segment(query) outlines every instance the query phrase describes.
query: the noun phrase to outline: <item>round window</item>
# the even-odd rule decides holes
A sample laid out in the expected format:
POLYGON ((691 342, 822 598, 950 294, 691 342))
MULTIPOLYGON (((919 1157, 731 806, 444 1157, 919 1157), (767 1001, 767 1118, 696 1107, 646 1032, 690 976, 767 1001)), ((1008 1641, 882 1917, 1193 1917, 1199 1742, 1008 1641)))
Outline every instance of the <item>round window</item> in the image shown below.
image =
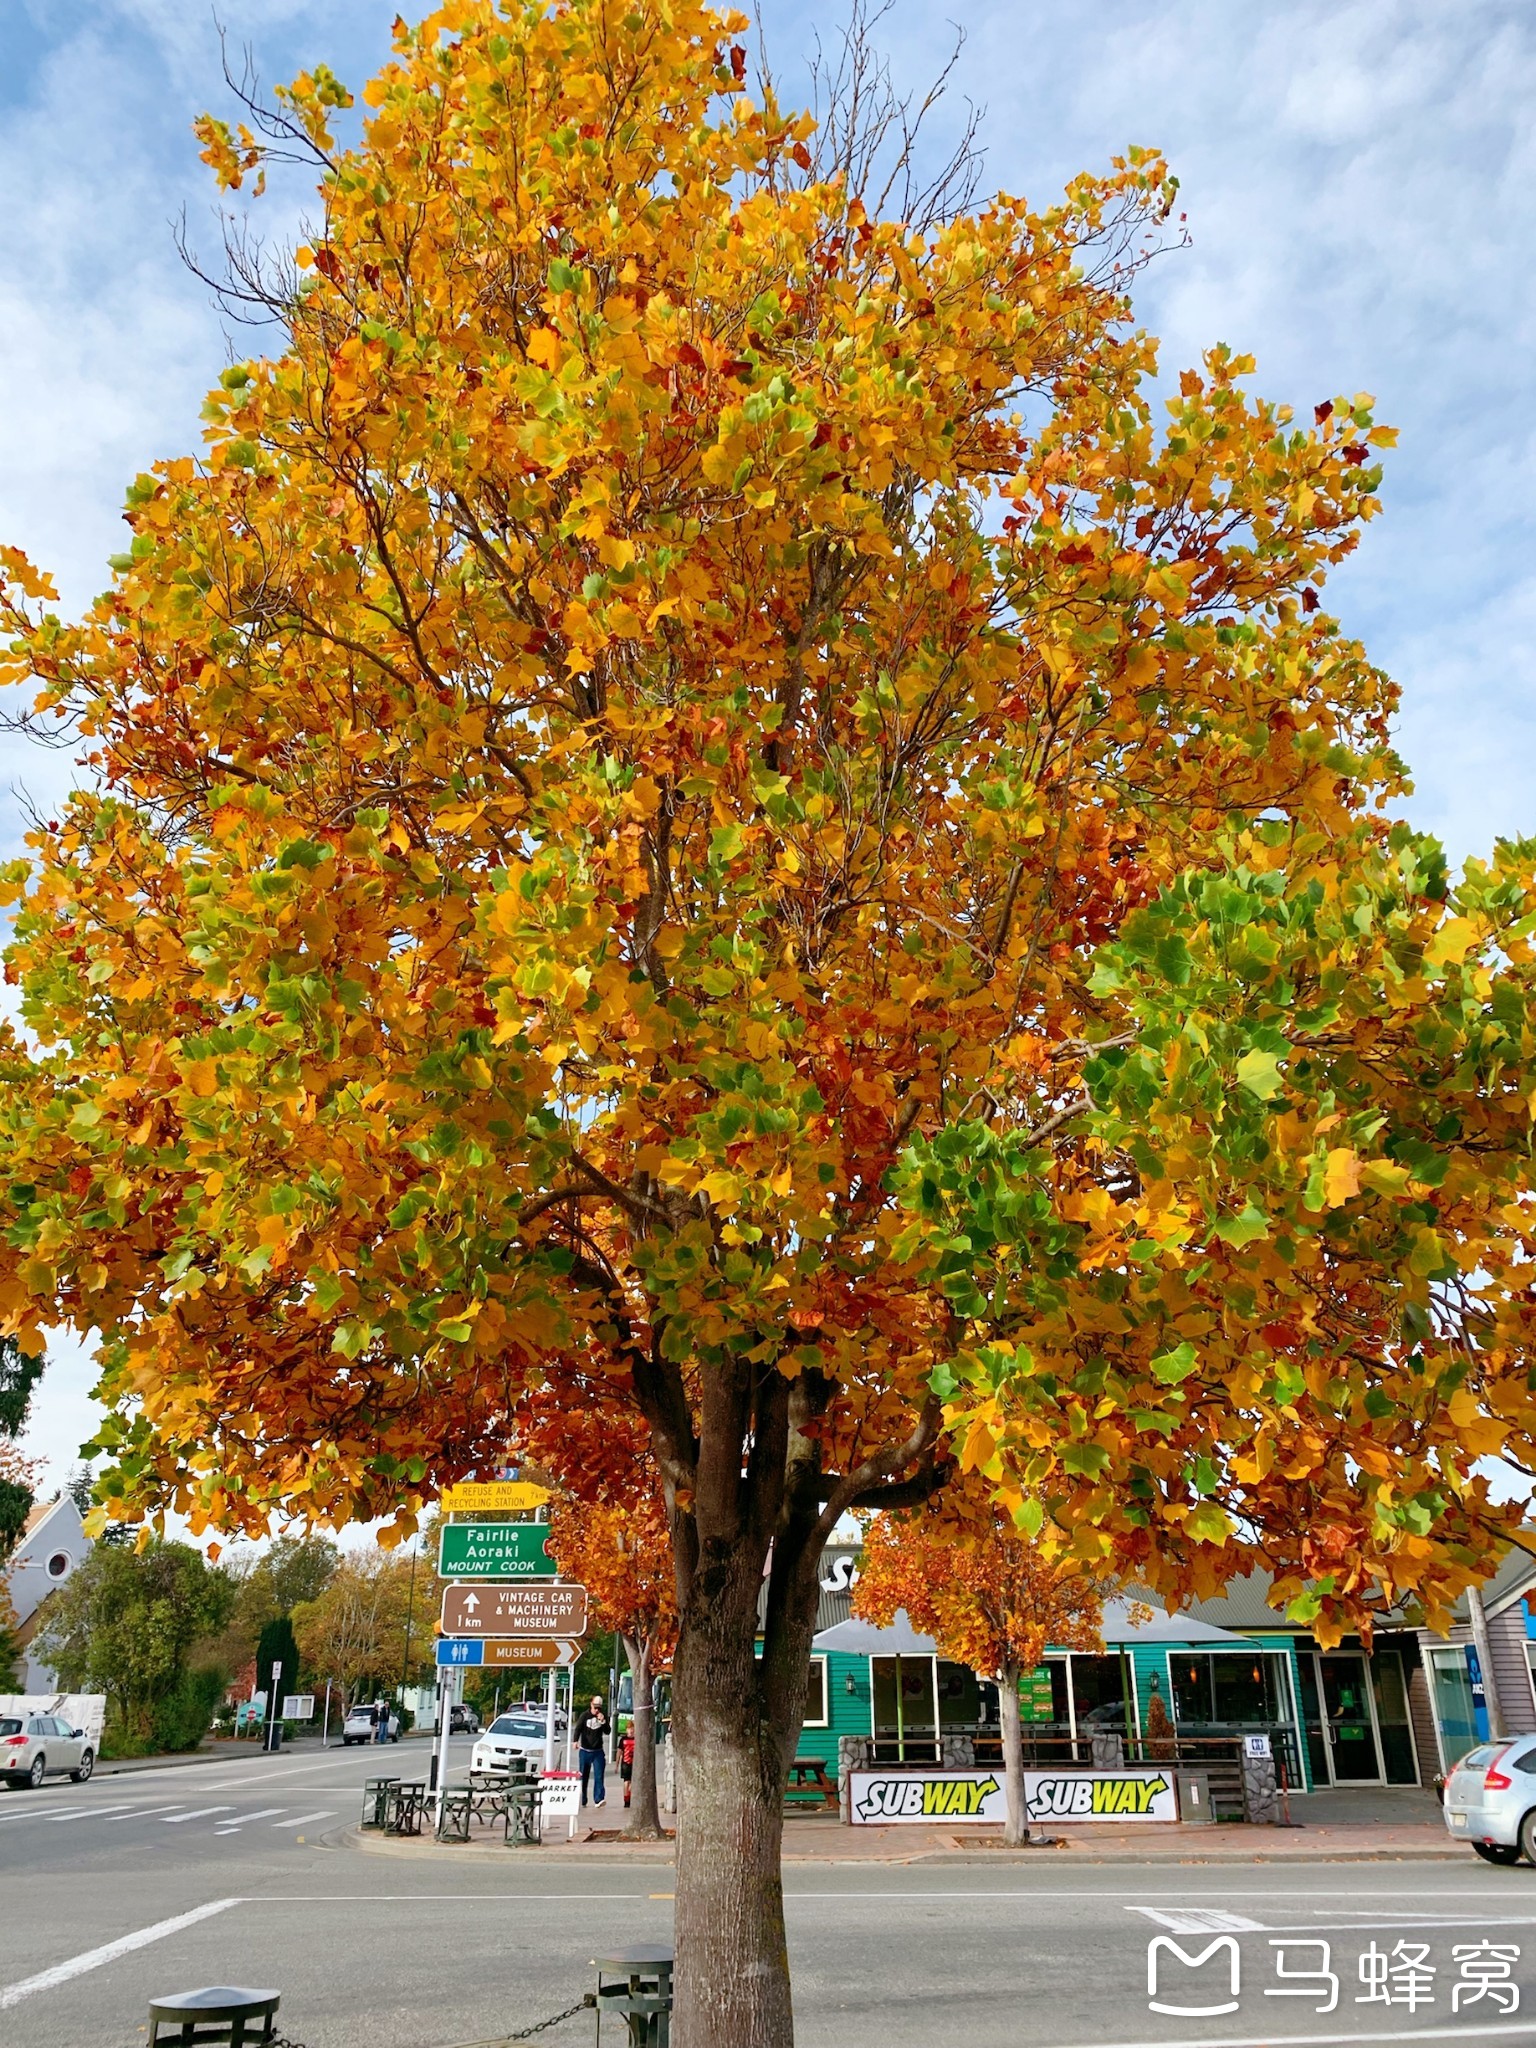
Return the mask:
POLYGON ((67 1575, 71 1567, 71 1559, 67 1553, 57 1552, 49 1557, 46 1568, 49 1577, 53 1579, 61 1579, 67 1575))

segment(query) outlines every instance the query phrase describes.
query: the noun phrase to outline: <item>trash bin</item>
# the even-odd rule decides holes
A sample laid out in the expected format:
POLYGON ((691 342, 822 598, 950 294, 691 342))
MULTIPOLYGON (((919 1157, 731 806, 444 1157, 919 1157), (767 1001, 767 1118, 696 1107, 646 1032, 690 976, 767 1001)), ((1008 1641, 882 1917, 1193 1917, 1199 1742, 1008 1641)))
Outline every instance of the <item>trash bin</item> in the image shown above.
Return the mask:
POLYGON ((643 1943, 594 1960, 598 1975, 595 2001, 600 2029, 604 2013, 622 2016, 627 2023, 629 2048, 668 2048, 672 2002, 673 1949, 670 1944, 643 1943))
POLYGON ((1199 1825, 1214 1824, 1215 1816, 1211 1801, 1209 1772, 1204 1770, 1176 1769, 1174 1773, 1180 1821, 1184 1823, 1199 1825))
POLYGON ((256 2048, 275 2039, 275 2017, 281 2001, 277 1990, 214 1986, 160 1997, 149 2002, 149 2046, 198 2043, 200 2048, 256 2048))

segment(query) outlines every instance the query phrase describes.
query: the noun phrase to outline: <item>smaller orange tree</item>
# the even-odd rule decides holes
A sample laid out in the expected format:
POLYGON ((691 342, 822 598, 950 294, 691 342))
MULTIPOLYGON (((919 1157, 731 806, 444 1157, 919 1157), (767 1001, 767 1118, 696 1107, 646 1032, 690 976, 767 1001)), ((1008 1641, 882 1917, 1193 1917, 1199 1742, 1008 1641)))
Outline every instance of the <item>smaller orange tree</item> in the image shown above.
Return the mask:
POLYGON ((1014 1846, 1028 1841, 1019 1696, 1021 1676, 1038 1662, 1047 1644, 1090 1650, 1101 1649, 1102 1606, 1097 1589, 1072 1560, 1051 1561, 999 1511, 989 1506, 965 1514, 958 1496, 941 1510, 875 1517, 868 1528, 852 1601, 856 1614, 884 1627, 904 1608, 914 1629, 933 1637, 942 1653, 998 1683, 1006 1795, 1006 1841, 1014 1846))
POLYGON ((619 1634, 632 1675, 635 1745, 631 1789, 630 1833, 639 1837, 658 1838, 661 1833, 655 1765, 654 1680, 658 1667, 670 1661, 676 1640, 678 1616, 674 1565, 665 1510, 657 1490, 649 1486, 621 1504, 585 1501, 568 1494, 552 1505, 550 1546, 563 1577, 586 1585, 597 1625, 619 1634))

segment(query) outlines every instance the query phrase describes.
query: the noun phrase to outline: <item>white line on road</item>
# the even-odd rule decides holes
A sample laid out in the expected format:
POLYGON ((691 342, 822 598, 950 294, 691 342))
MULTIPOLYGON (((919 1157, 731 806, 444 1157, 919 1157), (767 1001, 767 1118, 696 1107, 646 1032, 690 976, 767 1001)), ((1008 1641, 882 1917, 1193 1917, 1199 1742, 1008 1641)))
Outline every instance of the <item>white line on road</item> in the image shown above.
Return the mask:
POLYGON ((166 1813, 174 1810, 180 1802, 170 1802, 160 1805, 138 1806, 126 1812, 107 1815, 115 1821, 133 1818, 152 1816, 157 1813, 166 1813))
POLYGON ((1164 1908, 1133 1906, 1128 1911, 1147 1917, 1175 1932, 1233 1932, 1264 1931, 1265 1924, 1226 1910, 1196 1906, 1164 1908))
POLYGON ((179 1824, 190 1820, 207 1817, 212 1814, 229 1812, 234 1810, 226 1804, 163 1815, 164 1824, 179 1824))
POLYGON ((282 1813, 284 1809, 268 1808, 245 1814, 238 1814, 231 1820, 219 1823, 213 1831, 217 1834, 225 1834, 235 1832, 244 1826, 252 1822, 269 1818, 274 1815, 282 1813))
POLYGON ((126 1814, 140 1809, 125 1801, 121 1805, 67 1810, 55 1810, 49 1817, 59 1824, 76 1821, 126 1814))
POLYGON ((30 1820, 67 1812, 71 1810, 68 1806, 42 1806, 12 1813, 0 1813, 0 1823, 5 1823, 30 1820))
POLYGON ((1053 2044, 1053 2048, 1354 2048, 1358 2045, 1457 2039, 1464 2041, 1518 2040, 1536 2037, 1536 2021, 1521 2023, 1474 2024, 1464 2021, 1459 2025, 1342 2033, 1276 2034, 1214 2037, 1207 2035, 1135 2041, 1053 2044))
POLYGON ((334 1817, 334 1810, 321 1810, 301 1816, 296 1819, 286 1820, 273 1823, 274 1827, 285 1828, 295 1828, 322 1818, 334 1817))
POLYGON ((239 1904, 238 1896, 208 1902, 181 1914, 153 1924, 0 1990, 0 2009, 5 2009, 40 1991, 47 1990, 239 1904))

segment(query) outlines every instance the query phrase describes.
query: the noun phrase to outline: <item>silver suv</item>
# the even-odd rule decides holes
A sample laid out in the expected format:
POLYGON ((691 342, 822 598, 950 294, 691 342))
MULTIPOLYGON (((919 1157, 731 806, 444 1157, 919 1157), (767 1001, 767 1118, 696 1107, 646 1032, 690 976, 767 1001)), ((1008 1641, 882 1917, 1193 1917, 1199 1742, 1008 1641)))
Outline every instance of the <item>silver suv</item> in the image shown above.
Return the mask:
POLYGON ((0 1772, 13 1787, 40 1788, 46 1775, 67 1773, 76 1783, 90 1779, 94 1766, 94 1752, 83 1730, 71 1728, 66 1721, 53 1716, 31 1715, 21 1718, 10 1716, 0 1718, 0 1772))
POLYGON ((1528 1862, 1536 1863, 1536 1740, 1528 1734, 1504 1742, 1483 1744, 1469 1752, 1453 1767, 1444 1787, 1444 1819, 1452 1838, 1467 1842, 1484 1861, 1514 1865, 1523 1854, 1528 1862))

